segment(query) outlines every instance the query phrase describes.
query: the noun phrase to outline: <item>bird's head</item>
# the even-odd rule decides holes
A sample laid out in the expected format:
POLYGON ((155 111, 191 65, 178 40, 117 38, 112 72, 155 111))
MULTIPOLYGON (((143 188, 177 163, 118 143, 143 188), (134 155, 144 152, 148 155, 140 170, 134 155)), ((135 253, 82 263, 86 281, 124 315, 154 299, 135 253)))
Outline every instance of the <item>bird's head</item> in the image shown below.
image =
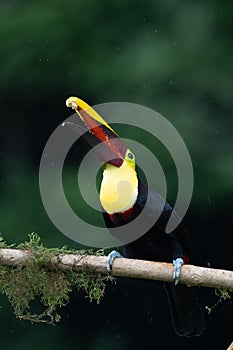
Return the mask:
POLYGON ((77 125, 79 126, 87 131, 83 138, 90 148, 92 148, 98 144, 102 142, 102 146, 100 150, 96 149, 97 157, 98 155, 99 160, 105 163, 110 164, 116 167, 121 167, 124 162, 127 162, 129 166, 135 168, 135 157, 134 155, 121 140, 115 131, 105 121, 96 111, 85 102, 79 98, 75 97, 69 97, 66 101, 67 107, 70 107, 76 111, 80 118, 82 125, 77 125))

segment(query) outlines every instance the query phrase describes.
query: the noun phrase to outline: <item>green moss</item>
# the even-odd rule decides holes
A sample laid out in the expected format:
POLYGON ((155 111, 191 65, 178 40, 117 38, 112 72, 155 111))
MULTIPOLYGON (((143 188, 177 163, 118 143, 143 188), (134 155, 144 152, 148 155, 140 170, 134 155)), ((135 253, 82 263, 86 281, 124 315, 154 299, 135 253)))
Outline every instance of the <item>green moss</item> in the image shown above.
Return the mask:
MULTIPOLYGON (((41 244, 39 236, 34 233, 31 233, 28 241, 18 246, 18 248, 31 251, 31 258, 28 258, 27 264, 16 266, 5 266, 0 263, 0 293, 5 294, 8 298, 14 310, 16 317, 34 322, 41 322, 54 323, 59 321, 60 319, 57 309, 65 305, 69 302, 70 292, 83 290, 91 302, 95 300, 98 304, 104 295, 107 281, 115 279, 110 276, 104 276, 84 267, 81 272, 69 271, 65 272, 57 269, 49 270, 48 263, 54 255, 65 253, 75 253, 75 251, 69 251, 66 247, 60 248, 46 248, 41 244), (40 300, 41 309, 38 313, 33 310, 38 307, 38 303, 34 302, 40 300)), ((0 238, 0 248, 4 248, 8 247, 4 241, 0 238)), ((97 251, 96 255, 103 255, 104 251, 97 251)), ((90 251, 86 252, 82 251, 81 253, 90 253, 90 251)))
POLYGON ((219 296, 221 300, 221 301, 231 299, 231 297, 228 291, 229 290, 223 289, 215 289, 215 295, 219 296))
POLYGON ((78 290, 84 290, 86 294, 86 297, 89 298, 90 302, 95 301, 99 303, 101 299, 104 295, 107 280, 112 282, 116 280, 112 276, 108 275, 104 276, 103 275, 94 273, 94 271, 89 271, 85 270, 83 271, 73 275, 73 279, 74 283, 77 287, 78 290))
POLYGON ((1 234, 0 235, 0 248, 6 248, 7 246, 7 245, 3 238, 1 234))
POLYGON ((207 306, 205 306, 206 311, 207 309, 208 314, 210 314, 213 310, 215 308, 223 301, 225 301, 229 299, 231 299, 231 297, 228 290, 226 289, 215 289, 215 294, 218 298, 217 302, 211 307, 207 306))

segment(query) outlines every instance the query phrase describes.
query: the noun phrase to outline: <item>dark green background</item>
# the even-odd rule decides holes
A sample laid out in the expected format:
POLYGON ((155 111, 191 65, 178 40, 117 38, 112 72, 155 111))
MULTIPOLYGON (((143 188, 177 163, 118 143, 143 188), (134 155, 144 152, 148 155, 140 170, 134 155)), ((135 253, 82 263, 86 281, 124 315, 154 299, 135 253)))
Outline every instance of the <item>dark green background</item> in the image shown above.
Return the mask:
MULTIPOLYGON (((77 244, 58 232, 48 218, 41 202, 38 184, 38 173, 40 157, 46 142, 52 132, 71 112, 65 106, 65 99, 71 95, 77 95, 92 104, 116 101, 138 103, 149 107, 163 114, 177 129, 184 139, 192 157, 195 179, 193 199, 185 220, 193 242, 194 262, 201 265, 232 269, 232 223, 233 164, 232 160, 233 62, 232 36, 233 32, 233 4, 227 1, 146 1, 120 0, 116 2, 90 0, 68 1, 11 1, 0 1, 0 84, 1 118, 0 141, 0 231, 9 243, 25 241, 28 233, 35 231, 40 235, 47 246, 67 246, 77 248, 77 244)), ((227 302, 218 306, 207 319, 207 330, 203 336, 193 340, 177 337, 172 330, 168 306, 161 286, 151 282, 121 279, 114 287, 109 287, 101 305, 96 306, 75 293, 71 297, 72 303, 61 310, 63 319, 56 327, 45 325, 34 325, 16 320, 6 299, 1 296, 0 323, 1 349, 79 349, 138 349, 145 348, 204 349, 208 347, 225 349, 233 339, 233 328, 232 301, 227 302)), ((65 182, 73 203, 76 198, 74 176, 80 154, 75 151, 67 163, 65 182)), ((158 147, 155 140, 154 152, 164 165, 173 198, 176 174, 163 150, 158 147)), ((217 299, 212 290, 202 288, 199 292, 202 305, 213 305, 217 299)))

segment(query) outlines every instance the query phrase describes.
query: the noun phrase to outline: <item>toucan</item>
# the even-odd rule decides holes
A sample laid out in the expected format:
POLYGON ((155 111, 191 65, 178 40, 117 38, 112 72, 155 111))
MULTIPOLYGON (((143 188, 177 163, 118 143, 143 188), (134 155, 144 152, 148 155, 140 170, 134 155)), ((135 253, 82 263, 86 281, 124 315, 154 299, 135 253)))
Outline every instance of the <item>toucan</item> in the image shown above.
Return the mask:
MULTIPOLYGON (((79 117, 76 125, 86 131, 82 136, 86 144, 91 148, 99 144, 103 146, 96 149, 97 156, 104 165, 103 175, 100 190, 99 197, 102 208, 105 223, 110 232, 114 228, 118 228, 118 237, 123 243, 123 257, 153 261, 173 262, 174 268, 174 283, 164 283, 165 289, 169 300, 174 330, 178 335, 187 337, 200 336, 205 329, 205 323, 203 311, 192 287, 184 285, 178 283, 182 264, 189 263, 190 249, 190 241, 187 232, 181 223, 170 233, 166 233, 165 228, 170 216, 178 217, 169 204, 157 193, 148 188, 149 187, 139 179, 135 156, 131 150, 123 143, 117 134, 96 111, 80 98, 70 96, 66 101, 66 105, 76 111, 79 117), (161 214, 151 228, 141 236, 124 244, 125 225, 135 220, 146 208, 144 220, 158 215, 158 210, 161 214), (121 236, 121 227, 123 232, 121 236)), ((115 258, 122 256, 115 250, 108 255, 107 269, 110 271, 115 258)))

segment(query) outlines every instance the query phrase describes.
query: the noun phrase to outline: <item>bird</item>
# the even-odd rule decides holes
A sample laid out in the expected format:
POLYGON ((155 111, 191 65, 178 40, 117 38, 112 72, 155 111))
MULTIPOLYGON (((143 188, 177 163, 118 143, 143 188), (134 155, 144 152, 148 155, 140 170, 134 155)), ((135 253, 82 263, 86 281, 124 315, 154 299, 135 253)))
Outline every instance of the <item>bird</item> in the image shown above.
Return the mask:
POLYGON ((66 101, 67 107, 71 107, 78 114, 77 123, 78 128, 82 129, 82 137, 91 150, 95 145, 102 145, 94 151, 104 167, 99 195, 100 202, 106 227, 122 242, 123 256, 115 249, 108 255, 107 264, 107 270, 111 271, 113 261, 117 258, 121 257, 153 261, 172 262, 174 266, 173 278, 175 283, 165 282, 164 287, 169 301, 174 331, 180 336, 189 337, 201 336, 205 329, 205 323, 204 314, 195 293, 194 288, 179 283, 182 265, 189 263, 190 255, 190 239, 187 231, 172 208, 161 195, 143 183, 139 177, 135 155, 123 142, 118 135, 112 128, 94 109, 81 99, 76 97, 69 97, 66 101), (142 227, 146 220, 159 216, 151 228, 140 236, 130 240, 125 235, 125 227, 136 220, 143 211, 145 211, 144 217, 141 221, 142 227), (165 229, 168 221, 171 216, 177 221, 177 226, 171 233, 166 233, 165 229))

